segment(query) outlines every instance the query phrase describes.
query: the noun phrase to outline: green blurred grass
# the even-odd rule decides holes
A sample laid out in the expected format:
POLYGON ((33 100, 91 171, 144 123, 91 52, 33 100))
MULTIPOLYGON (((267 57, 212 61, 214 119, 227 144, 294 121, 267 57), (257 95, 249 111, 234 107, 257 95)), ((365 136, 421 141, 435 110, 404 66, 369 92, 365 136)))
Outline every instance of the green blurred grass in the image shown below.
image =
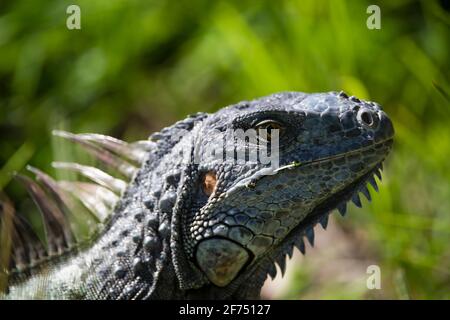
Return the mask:
MULTIPOLYGON (((380 195, 362 211, 351 213, 343 224, 351 230, 361 230, 383 270, 382 298, 450 298, 450 177, 449 24, 449 1, 391 1, 381 4, 382 30, 366 29, 366 8, 372 1, 216 1, 180 1, 171 3, 160 1, 49 1, 3 0, 0 5, 0 189, 6 186, 15 199, 24 199, 24 193, 10 181, 9 171, 21 171, 27 162, 53 173, 49 165, 52 159, 74 159, 82 156, 50 138, 51 129, 62 128, 78 132, 100 132, 131 140, 144 138, 154 131, 195 111, 213 111, 227 104, 282 90, 314 91, 343 90, 363 98, 378 101, 393 119, 396 130, 396 141, 392 157, 388 159, 380 195), (65 28, 65 8, 74 3, 80 5, 82 13, 82 30, 70 31, 65 28)), ((291 289, 290 297, 308 296, 318 289, 308 285, 308 271, 301 269, 291 289)), ((324 297, 372 298, 374 294, 338 287, 332 283, 320 292, 328 292, 324 297)))

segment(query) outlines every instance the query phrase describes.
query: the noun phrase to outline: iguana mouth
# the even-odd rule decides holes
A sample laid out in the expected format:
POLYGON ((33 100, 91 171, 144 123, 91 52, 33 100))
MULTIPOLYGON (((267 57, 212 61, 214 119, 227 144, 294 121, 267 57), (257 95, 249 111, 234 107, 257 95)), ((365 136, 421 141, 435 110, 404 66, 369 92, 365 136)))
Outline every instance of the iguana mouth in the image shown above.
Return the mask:
POLYGON ((234 187, 234 189, 244 184, 248 188, 254 188, 258 182, 265 177, 269 176, 273 174, 277 174, 286 170, 290 170, 303 168, 310 165, 328 162, 357 154, 364 153, 362 152, 373 150, 374 148, 381 147, 384 145, 391 145, 393 142, 393 138, 389 138, 382 141, 377 142, 362 148, 329 156, 311 160, 304 162, 295 160, 290 162, 290 163, 275 169, 270 168, 264 168, 259 171, 255 173, 251 176, 237 183, 234 187))
POLYGON ((377 146, 381 146, 385 144, 392 144, 393 140, 394 139, 390 138, 379 142, 377 142, 362 148, 325 157, 304 162, 298 161, 294 161, 287 165, 281 167, 275 170, 276 173, 288 169, 298 168, 318 163, 321 163, 338 159, 355 154, 361 153, 365 151, 371 150, 377 147, 377 146))

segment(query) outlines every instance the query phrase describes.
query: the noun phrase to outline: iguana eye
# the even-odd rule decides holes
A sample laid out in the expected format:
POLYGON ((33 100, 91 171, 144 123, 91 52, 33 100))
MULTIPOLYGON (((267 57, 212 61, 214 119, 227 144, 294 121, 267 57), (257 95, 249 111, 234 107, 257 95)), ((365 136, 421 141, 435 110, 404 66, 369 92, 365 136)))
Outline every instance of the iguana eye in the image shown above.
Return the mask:
POLYGON ((284 131, 284 126, 280 123, 274 120, 265 120, 256 124, 255 127, 256 130, 266 130, 267 134, 267 140, 271 141, 272 131, 273 130, 278 130, 279 132, 279 137, 284 131))

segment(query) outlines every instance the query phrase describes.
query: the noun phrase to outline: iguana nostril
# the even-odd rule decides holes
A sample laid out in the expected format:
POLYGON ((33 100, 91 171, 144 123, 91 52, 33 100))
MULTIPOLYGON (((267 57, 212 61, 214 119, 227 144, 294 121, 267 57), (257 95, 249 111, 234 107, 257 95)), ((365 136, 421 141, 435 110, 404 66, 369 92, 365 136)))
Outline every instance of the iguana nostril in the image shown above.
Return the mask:
POLYGON ((361 115, 361 117, 362 121, 366 123, 366 124, 370 126, 371 124, 372 126, 373 120, 371 114, 367 112, 363 112, 361 115))
POLYGON ((366 109, 363 109, 359 111, 357 115, 357 119, 361 124, 370 128, 374 127, 376 124, 376 114, 366 109))

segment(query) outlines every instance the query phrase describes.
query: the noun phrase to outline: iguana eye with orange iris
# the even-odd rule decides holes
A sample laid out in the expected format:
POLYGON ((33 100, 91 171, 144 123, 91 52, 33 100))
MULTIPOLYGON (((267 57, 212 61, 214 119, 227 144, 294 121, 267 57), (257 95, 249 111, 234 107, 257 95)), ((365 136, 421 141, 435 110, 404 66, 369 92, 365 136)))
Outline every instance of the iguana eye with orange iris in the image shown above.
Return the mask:
POLYGON ((208 196, 210 196, 214 191, 217 183, 217 179, 216 174, 214 171, 208 171, 203 177, 202 186, 203 192, 208 196))
POLYGON ((278 130, 279 132, 279 136, 281 136, 281 135, 284 130, 284 126, 280 123, 274 120, 265 120, 260 122, 255 125, 255 129, 257 130, 261 129, 262 130, 266 130, 267 136, 267 140, 270 141, 272 136, 272 130, 278 130))

